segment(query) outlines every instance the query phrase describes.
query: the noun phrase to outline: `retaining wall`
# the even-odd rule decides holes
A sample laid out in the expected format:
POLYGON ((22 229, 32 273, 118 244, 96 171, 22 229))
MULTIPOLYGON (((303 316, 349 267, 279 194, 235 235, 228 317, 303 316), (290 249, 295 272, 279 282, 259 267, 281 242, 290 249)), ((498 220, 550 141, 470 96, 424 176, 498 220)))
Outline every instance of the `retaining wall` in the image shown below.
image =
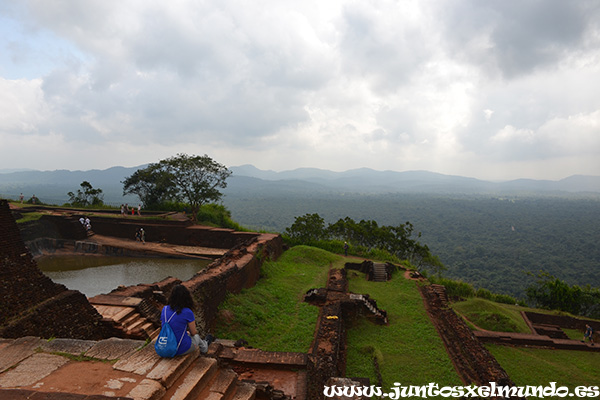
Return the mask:
POLYGON ((475 336, 465 323, 449 306, 446 300, 445 287, 438 285, 418 285, 424 300, 426 309, 430 315, 433 323, 440 335, 455 367, 465 384, 488 385, 490 381, 503 386, 515 386, 506 372, 492 355, 475 336))
POLYGON ((91 219, 92 229, 95 233, 106 236, 131 239, 134 239, 136 231, 142 226, 146 232, 146 240, 152 242, 164 242, 177 245, 196 246, 224 249, 229 249, 253 237, 259 236, 257 233, 249 232, 237 232, 231 229, 216 228, 205 226, 192 225, 187 221, 170 221, 167 223, 161 221, 145 220, 129 220, 125 218, 92 217, 91 219))

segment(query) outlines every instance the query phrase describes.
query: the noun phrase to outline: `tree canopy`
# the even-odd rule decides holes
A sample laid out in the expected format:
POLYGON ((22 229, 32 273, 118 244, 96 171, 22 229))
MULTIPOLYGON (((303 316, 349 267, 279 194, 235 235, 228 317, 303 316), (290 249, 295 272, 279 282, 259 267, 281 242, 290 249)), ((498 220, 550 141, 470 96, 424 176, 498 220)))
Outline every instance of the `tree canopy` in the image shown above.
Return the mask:
POLYGON ((202 204, 212 201, 218 201, 222 196, 221 189, 226 187, 226 179, 231 175, 231 171, 208 156, 190 156, 186 154, 178 154, 177 156, 171 157, 149 165, 145 168, 137 171, 122 182, 124 186, 123 194, 136 194, 148 209, 169 201, 182 201, 189 204, 194 219, 202 204))
POLYGON ((80 184, 81 188, 77 190, 77 193, 69 192, 67 194, 69 197, 69 203, 73 206, 78 207, 97 206, 101 206, 104 204, 103 199, 102 189, 95 189, 88 181, 84 181, 80 184))
POLYGON ((536 282, 528 287, 527 286, 526 293, 529 300, 535 307, 566 311, 573 314, 596 318, 600 317, 600 290, 589 286, 581 287, 577 285, 570 285, 548 273, 542 271, 536 277, 536 282))
POLYGON ((323 240, 338 240, 347 241, 354 246, 358 246, 367 250, 380 249, 400 259, 406 259, 418 267, 426 267, 432 269, 439 274, 445 268, 437 256, 432 255, 428 247, 419 243, 417 239, 421 236, 419 232, 413 240, 414 226, 409 222, 395 226, 381 226, 374 220, 363 220, 356 222, 348 217, 326 226, 323 218, 317 213, 296 217, 292 225, 285 230, 285 234, 295 243, 314 244, 323 240))

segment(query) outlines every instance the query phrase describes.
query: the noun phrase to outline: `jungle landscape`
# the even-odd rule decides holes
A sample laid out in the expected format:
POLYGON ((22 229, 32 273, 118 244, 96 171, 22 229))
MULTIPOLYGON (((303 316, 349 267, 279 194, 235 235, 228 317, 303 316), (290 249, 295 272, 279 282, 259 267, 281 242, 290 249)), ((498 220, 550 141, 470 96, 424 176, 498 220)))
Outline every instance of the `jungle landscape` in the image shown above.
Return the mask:
MULTIPOLYGON (((399 377, 408 377, 411 384, 457 385, 467 380, 458 374, 448 338, 441 338, 428 316, 433 312, 424 305, 423 283, 412 282, 426 277, 429 283, 444 285, 451 308, 478 337, 488 350, 517 385, 545 385, 551 379, 569 387, 595 384, 600 377, 595 366, 598 354, 593 344, 580 343, 583 333, 579 322, 557 328, 561 336, 546 340, 556 347, 507 346, 495 343, 499 335, 514 335, 511 340, 537 340, 540 336, 532 326, 543 327, 544 314, 580 322, 600 319, 600 255, 598 222, 600 218, 600 177, 575 176, 559 181, 516 181, 497 183, 420 171, 402 173, 361 169, 341 173, 311 169, 282 172, 262 171, 250 166, 227 168, 208 157, 180 155, 136 168, 117 167, 102 171, 25 171, 0 173, 0 197, 8 199, 20 210, 17 222, 22 232, 36 228, 36 220, 45 211, 27 213, 27 207, 65 207, 89 215, 93 223, 95 210, 103 210, 123 219, 123 204, 134 210, 129 218, 142 220, 154 211, 173 211, 186 216, 197 224, 241 231, 280 233, 288 249, 278 260, 265 262, 256 286, 227 297, 220 306, 215 335, 232 341, 241 338, 257 349, 275 352, 306 352, 310 345, 320 311, 301 299, 311 290, 327 286, 329 271, 368 259, 397 266, 385 284, 365 279, 357 270, 346 270, 350 292, 370 295, 389 318, 387 334, 383 335, 381 326, 360 317, 348 323, 346 376, 365 377, 373 384, 390 387, 399 377), (566 338, 578 351, 557 347, 556 342, 566 338), (142 215, 134 215, 139 203, 142 215)), ((461 333, 453 341, 472 340, 479 343, 470 333, 461 333)), ((436 312, 445 313, 449 308, 442 304, 436 312)))
MULTIPOLYGON (((282 172, 262 171, 250 166, 232 167, 221 202, 234 221, 246 229, 282 233, 300 216, 318 214, 327 225, 348 217, 355 221, 371 221, 383 226, 410 223, 419 236, 418 241, 427 246, 444 266, 434 271, 442 276, 466 282, 474 286, 525 300, 527 287, 535 283, 543 272, 572 285, 600 287, 600 254, 598 222, 600 218, 600 177, 575 176, 558 182, 526 180, 496 183, 420 171, 400 173, 388 171, 355 170, 342 173, 313 169, 282 172)), ((94 187, 103 189, 103 203, 117 207, 122 203, 138 205, 139 199, 131 194, 123 197, 123 180, 145 166, 130 168, 117 167, 101 171, 25 171, 0 174, 0 196, 16 199, 21 192, 29 199, 33 193, 45 204, 63 204, 69 200, 67 193, 77 188, 82 181, 89 181, 94 187)))

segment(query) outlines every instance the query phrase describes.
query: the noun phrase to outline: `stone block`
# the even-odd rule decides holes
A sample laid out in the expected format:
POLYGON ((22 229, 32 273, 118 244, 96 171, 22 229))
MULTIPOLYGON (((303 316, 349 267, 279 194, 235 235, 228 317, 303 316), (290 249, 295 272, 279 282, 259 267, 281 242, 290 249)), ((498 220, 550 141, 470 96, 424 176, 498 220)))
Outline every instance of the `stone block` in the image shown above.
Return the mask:
POLYGON ((173 384, 183 373, 192 362, 197 359, 200 353, 198 349, 193 352, 184 356, 179 356, 172 358, 162 358, 158 363, 146 377, 152 379, 159 381, 165 388, 169 389, 173 384))
POLYGON ((145 379, 140 382, 140 384, 130 391, 127 396, 135 400, 157 400, 161 399, 164 395, 166 391, 164 387, 157 381, 150 379, 145 379))
POLYGON ((237 374, 230 370, 221 370, 219 374, 212 384, 210 390, 212 392, 219 393, 222 395, 229 393, 233 389, 232 386, 236 384, 237 378, 237 374))
POLYGON ((0 348, 0 373, 34 354, 34 350, 40 346, 43 341, 40 338, 28 336, 14 340, 6 346, 0 348))
POLYGON ((49 341, 43 341, 41 345, 42 350, 46 352, 57 352, 69 354, 77 356, 88 351, 92 347, 96 344, 96 341, 75 339, 69 339, 60 338, 49 341))
POLYGON ((238 383, 236 391, 234 395, 231 400, 254 400, 256 396, 256 387, 249 383, 242 382, 238 383))
POLYGON ((66 357, 42 353, 37 353, 19 363, 15 368, 8 371, 0 376, 0 387, 7 388, 15 388, 29 386, 34 384, 49 375, 60 367, 70 361, 66 357))
POLYGON ((146 375, 161 359, 156 353, 154 346, 154 341, 146 346, 139 350, 129 353, 114 364, 113 368, 120 371, 130 372, 141 375, 146 375))
POLYGON ((197 398, 197 396, 204 388, 210 380, 213 375, 217 370, 217 361, 212 358, 200 357, 187 372, 183 381, 177 388, 170 400, 185 400, 189 398, 197 398))
POLYGON ((106 360, 117 360, 129 353, 130 353, 142 347, 145 343, 145 341, 127 339, 111 338, 110 339, 102 340, 98 342, 89 350, 85 354, 85 356, 106 360))

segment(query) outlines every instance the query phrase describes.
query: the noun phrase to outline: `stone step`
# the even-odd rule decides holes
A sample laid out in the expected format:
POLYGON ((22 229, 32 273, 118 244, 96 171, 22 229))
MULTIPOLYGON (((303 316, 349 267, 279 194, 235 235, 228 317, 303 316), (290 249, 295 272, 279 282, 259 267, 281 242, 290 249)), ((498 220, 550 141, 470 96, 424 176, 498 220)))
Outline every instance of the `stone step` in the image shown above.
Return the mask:
POLYGON ((123 321, 119 322, 127 329, 137 322, 141 320, 143 318, 140 314, 136 312, 123 321))
POLYGON ((117 322, 121 323, 132 315, 137 312, 135 308, 131 307, 116 307, 114 308, 119 308, 122 310, 121 311, 117 313, 112 317, 110 318, 117 322))
POLYGON ((158 336, 160 332, 161 328, 156 328, 155 330, 150 333, 149 334, 149 338, 152 340, 156 339, 158 336))
POLYGON ((211 382, 209 386, 204 389, 198 396, 197 399, 210 400, 229 400, 235 393, 238 381, 237 378, 237 374, 231 370, 225 369, 221 369, 211 382))
POLYGON ((127 331, 139 330, 143 330, 141 326, 148 323, 147 319, 142 316, 138 314, 138 317, 131 323, 126 325, 127 331))
POLYGON ((197 397, 201 392, 206 389, 207 385, 212 381, 214 376, 218 373, 218 367, 216 359, 204 357, 199 357, 175 384, 171 390, 167 392, 163 399, 166 400, 194 400, 201 397, 197 397))
MULTIPOLYGON (((191 353, 184 356, 180 356, 172 358, 161 358, 160 360, 146 376, 146 378, 159 381, 167 390, 171 388, 176 380, 183 375, 188 368, 199 356, 200 352, 196 349, 191 353)), ((151 346, 155 346, 152 342, 151 346)))
POLYGON ((231 400, 254 400, 256 397, 256 387, 251 384, 243 382, 239 382, 237 386, 235 391, 230 399, 231 400))
POLYGON ((156 328, 154 327, 153 323, 149 322, 146 319, 146 323, 141 326, 140 329, 147 333, 149 337, 154 332, 156 328))

